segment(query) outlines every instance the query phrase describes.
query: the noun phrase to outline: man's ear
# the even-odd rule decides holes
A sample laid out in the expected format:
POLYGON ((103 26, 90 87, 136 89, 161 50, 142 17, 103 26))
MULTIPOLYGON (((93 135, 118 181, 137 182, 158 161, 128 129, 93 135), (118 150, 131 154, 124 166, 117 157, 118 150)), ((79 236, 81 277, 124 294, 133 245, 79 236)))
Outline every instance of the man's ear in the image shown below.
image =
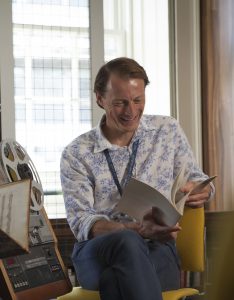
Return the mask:
POLYGON ((103 105, 103 97, 100 93, 96 93, 96 101, 99 107, 101 107, 103 109, 104 108, 103 105))

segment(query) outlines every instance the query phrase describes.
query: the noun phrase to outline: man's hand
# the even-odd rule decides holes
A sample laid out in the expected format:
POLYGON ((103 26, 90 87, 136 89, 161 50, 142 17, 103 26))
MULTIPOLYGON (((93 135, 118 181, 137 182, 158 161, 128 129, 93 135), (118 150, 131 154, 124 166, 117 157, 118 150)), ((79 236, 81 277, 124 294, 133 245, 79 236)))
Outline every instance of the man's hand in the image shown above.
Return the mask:
MULTIPOLYGON (((195 208, 202 207, 204 204, 209 198, 211 190, 211 187, 209 183, 207 186, 206 186, 201 190, 197 192, 191 193, 186 201, 186 206, 189 206, 195 208)), ((187 193, 193 189, 197 184, 197 182, 188 181, 180 190, 183 193, 187 193)))
POLYGON ((98 221, 94 223, 91 229, 89 234, 89 238, 92 238, 100 235, 103 234, 120 230, 129 229, 133 230, 138 232, 140 225, 141 224, 132 222, 127 223, 123 223, 112 221, 102 220, 98 220, 98 221))
POLYGON ((165 242, 176 238, 177 234, 177 232, 181 230, 181 227, 177 224, 174 226, 168 226, 163 223, 161 217, 160 212, 155 208, 153 208, 145 214, 140 228, 138 231, 140 235, 144 238, 148 238, 162 242, 165 242))

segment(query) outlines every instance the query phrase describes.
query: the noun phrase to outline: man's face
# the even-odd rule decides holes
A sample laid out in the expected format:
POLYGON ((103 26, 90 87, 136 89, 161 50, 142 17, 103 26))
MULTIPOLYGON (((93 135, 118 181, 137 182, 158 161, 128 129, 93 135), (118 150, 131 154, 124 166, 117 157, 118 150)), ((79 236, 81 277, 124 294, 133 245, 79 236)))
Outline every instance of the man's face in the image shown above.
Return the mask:
POLYGON ((107 90, 104 96, 97 94, 97 100, 99 104, 103 107, 106 113, 106 123, 107 129, 113 133, 121 134, 128 133, 133 133, 137 128, 144 109, 145 103, 145 85, 143 79, 134 79, 132 78, 125 80, 112 74, 107 85, 107 90))

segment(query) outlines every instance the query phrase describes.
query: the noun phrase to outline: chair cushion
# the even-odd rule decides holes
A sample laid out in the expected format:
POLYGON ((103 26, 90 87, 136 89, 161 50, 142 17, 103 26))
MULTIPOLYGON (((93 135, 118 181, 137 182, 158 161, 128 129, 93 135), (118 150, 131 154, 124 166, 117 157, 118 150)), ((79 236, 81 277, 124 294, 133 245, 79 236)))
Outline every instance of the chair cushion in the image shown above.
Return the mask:
MULTIPOLYGON (((100 300, 99 292, 97 291, 92 291, 84 289, 80 287, 74 287, 72 291, 72 292, 69 293, 65 295, 58 297, 57 300, 100 300)), ((181 297, 194 295, 199 293, 199 291, 195 289, 189 288, 181 288, 181 289, 163 292, 162 294, 163 296, 163 300, 179 300, 181 297)))

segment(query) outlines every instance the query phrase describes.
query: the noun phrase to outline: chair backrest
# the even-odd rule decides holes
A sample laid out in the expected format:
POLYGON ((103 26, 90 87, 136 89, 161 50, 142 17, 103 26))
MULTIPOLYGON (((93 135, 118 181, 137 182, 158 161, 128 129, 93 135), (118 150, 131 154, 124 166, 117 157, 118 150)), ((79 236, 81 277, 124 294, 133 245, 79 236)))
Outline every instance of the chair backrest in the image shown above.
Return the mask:
POLYGON ((204 208, 193 208, 185 207, 184 214, 179 223, 182 229, 178 234, 177 240, 176 242, 178 251, 181 261, 181 269, 185 271, 198 272, 203 272, 205 268, 205 223, 204 208))

